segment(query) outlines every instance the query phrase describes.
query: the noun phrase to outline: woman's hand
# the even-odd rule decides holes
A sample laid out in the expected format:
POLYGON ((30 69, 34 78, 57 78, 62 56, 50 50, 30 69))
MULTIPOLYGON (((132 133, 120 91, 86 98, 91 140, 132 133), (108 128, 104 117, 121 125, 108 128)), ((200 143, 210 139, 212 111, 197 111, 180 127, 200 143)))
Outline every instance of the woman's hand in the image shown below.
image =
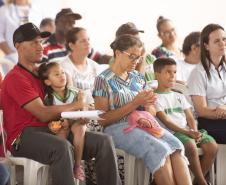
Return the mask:
POLYGON ((77 101, 79 104, 81 110, 86 109, 87 105, 86 104, 86 95, 84 91, 79 91, 78 94, 78 101, 77 101))
POLYGON ((133 98, 133 103, 138 106, 141 105, 147 106, 149 105, 153 105, 155 102, 157 97, 156 97, 155 93, 151 90, 145 90, 140 92, 135 96, 134 100, 133 98))
POLYGON ((226 118, 226 107, 222 105, 223 106, 220 106, 216 107, 215 111, 216 115, 216 119, 222 119, 226 118))

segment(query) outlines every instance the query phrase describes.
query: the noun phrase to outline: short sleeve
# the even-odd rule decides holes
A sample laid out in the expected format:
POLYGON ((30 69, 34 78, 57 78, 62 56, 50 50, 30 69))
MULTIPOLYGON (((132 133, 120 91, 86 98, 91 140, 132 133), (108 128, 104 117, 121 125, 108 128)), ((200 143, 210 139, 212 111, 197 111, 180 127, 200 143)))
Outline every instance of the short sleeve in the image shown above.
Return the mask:
POLYGON ((177 93, 178 94, 178 98, 180 98, 180 102, 183 110, 184 110, 188 109, 192 107, 183 94, 177 93))
POLYGON ((165 109, 162 102, 161 103, 161 99, 158 95, 157 100, 155 104, 156 112, 164 112, 165 109))
POLYGON ((96 96, 103 97, 109 97, 108 88, 107 82, 106 81, 103 77, 99 76, 98 75, 95 79, 94 86, 93 95, 92 93, 93 97, 98 97, 96 96))
POLYGON ((198 70, 197 67, 192 71, 192 72, 188 80, 187 86, 188 84, 188 91, 189 95, 195 95, 202 96, 206 96, 206 87, 207 77, 205 73, 205 71, 198 70))
POLYGON ((15 75, 10 77, 14 79, 9 81, 11 82, 9 83, 7 83, 6 88, 8 94, 16 101, 18 105, 22 107, 23 106, 38 97, 39 97, 39 93, 37 91, 33 86, 31 81, 28 80, 22 76, 17 76, 15 75))

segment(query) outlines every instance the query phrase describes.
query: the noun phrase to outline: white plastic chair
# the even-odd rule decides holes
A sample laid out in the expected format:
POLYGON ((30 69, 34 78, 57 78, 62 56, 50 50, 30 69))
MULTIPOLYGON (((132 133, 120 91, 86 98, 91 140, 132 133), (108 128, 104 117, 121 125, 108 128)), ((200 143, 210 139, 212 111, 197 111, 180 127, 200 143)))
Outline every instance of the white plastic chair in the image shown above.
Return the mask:
POLYGON ((136 159, 135 164, 135 181, 137 184, 138 185, 147 185, 149 184, 150 176, 150 171, 144 164, 143 160, 139 159, 136 159))
POLYGON ((122 156, 124 159, 124 185, 136 185, 135 182, 135 175, 134 177, 135 171, 135 158, 136 160, 135 156, 134 156, 130 154, 128 154, 124 151, 120 149, 116 149, 116 153, 118 156, 122 156))
MULTIPOLYGON (((11 155, 10 155, 8 151, 6 151, 5 141, 4 134, 2 134, 2 140, 4 153, 5 157, 10 163, 10 169, 12 182, 11 185, 15 185, 16 172, 15 167, 16 165, 20 165, 24 167, 24 185, 47 185, 48 181, 48 178, 49 166, 30 159, 21 157, 14 157, 11 155)), ((0 127, 2 130, 3 132, 3 117, 2 110, 0 110, 0 127)))
POLYGON ((226 144, 218 144, 219 148, 216 159, 216 185, 225 185, 226 183, 226 144))

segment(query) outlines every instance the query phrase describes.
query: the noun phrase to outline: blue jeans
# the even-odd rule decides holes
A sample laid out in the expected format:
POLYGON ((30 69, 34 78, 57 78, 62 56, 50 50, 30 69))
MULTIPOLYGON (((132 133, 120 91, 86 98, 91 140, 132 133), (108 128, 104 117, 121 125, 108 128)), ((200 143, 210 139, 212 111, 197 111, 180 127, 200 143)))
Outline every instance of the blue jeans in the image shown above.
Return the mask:
POLYGON ((182 143, 174 136, 169 132, 165 130, 164 134, 161 138, 157 138, 148 133, 142 129, 136 128, 132 131, 126 134, 123 131, 124 128, 128 127, 127 121, 122 123, 119 123, 113 124, 105 128, 104 132, 112 136, 114 142, 116 147, 117 148, 121 149, 128 153, 133 155, 137 158, 139 158, 143 160, 145 165, 148 167, 152 174, 154 174, 160 167, 164 165, 166 157, 178 150, 184 151, 184 148, 182 143))

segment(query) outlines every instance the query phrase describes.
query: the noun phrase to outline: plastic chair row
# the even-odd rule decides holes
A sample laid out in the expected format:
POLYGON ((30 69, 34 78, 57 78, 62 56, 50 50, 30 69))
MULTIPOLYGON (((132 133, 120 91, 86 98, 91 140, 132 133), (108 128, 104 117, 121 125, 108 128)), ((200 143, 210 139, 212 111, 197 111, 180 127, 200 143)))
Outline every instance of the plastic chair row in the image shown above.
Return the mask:
POLYGON ((124 159, 124 185, 148 185, 149 183, 150 172, 149 171, 145 166, 142 160, 138 159, 134 156, 130 154, 129 154, 124 151, 120 149, 116 149, 116 153, 118 156, 122 156, 124 159))
MULTIPOLYGON (((14 157, 7 151, 6 150, 4 133, 1 134, 2 138, 3 148, 5 157, 4 161, 9 165, 10 169, 10 174, 11 172, 10 179, 10 185, 15 185, 16 183, 16 171, 15 167, 18 165, 23 166, 24 168, 24 175, 23 182, 24 180, 24 185, 47 185, 48 181, 48 178, 49 166, 30 159, 21 157, 14 157)), ((3 117, 2 110, 0 110, 0 127, 2 131, 3 132, 3 117)))

